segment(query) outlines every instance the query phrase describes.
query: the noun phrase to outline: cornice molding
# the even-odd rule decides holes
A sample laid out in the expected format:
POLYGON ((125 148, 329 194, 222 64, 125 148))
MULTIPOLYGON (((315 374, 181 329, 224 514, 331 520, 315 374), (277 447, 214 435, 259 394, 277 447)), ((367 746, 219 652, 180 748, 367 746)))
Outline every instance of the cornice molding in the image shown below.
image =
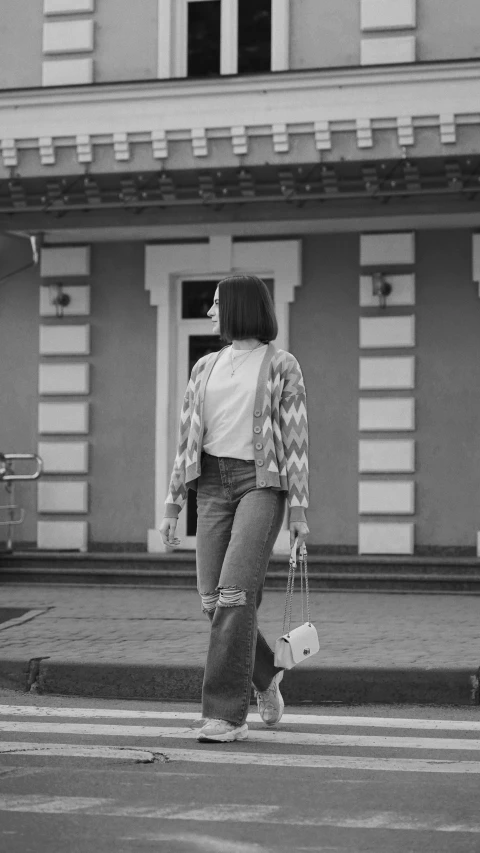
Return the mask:
POLYGON ((413 83, 418 84, 434 82, 469 81, 480 82, 480 58, 455 61, 442 61, 401 65, 361 66, 294 71, 276 72, 253 76, 227 75, 195 81, 187 78, 159 79, 73 86, 4 89, 0 91, 0 107, 28 105, 45 106, 50 104, 71 106, 76 103, 90 103, 123 100, 134 96, 143 100, 161 98, 203 97, 214 96, 281 92, 299 89, 304 91, 342 87, 357 87, 413 83))
POLYGON ((56 149, 73 145, 79 163, 93 162, 96 145, 111 145, 116 162, 133 160, 133 145, 146 142, 152 146, 152 169, 162 161, 166 166, 176 142, 189 140, 194 161, 200 162, 213 153, 209 143, 216 139, 227 139, 239 166, 249 151, 249 138, 270 136, 273 155, 283 155, 287 164, 291 137, 296 134, 311 136, 313 152, 335 151, 334 132, 353 131, 357 149, 375 149, 375 130, 394 129, 400 156, 412 153, 417 128, 434 127, 445 155, 456 154, 457 127, 461 125, 480 125, 479 83, 480 79, 480 59, 463 62, 402 66, 389 66, 274 73, 249 77, 236 76, 198 81, 180 79, 0 92, 0 143, 4 167, 22 169, 21 150, 42 148, 39 166, 53 166, 56 161, 56 149), (44 140, 48 140, 47 155, 44 140))

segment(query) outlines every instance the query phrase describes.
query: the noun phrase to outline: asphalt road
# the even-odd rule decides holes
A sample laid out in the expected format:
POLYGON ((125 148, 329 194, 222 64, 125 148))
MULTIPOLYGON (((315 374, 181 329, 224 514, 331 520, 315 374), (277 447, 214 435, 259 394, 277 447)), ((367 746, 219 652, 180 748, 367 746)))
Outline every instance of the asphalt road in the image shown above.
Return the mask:
POLYGON ((480 779, 480 716, 478 708, 398 707, 389 706, 289 708, 277 729, 268 731, 251 708, 248 742, 229 744, 198 744, 194 737, 200 714, 199 706, 34 696, 0 691, 0 848, 3 853, 126 853, 156 851, 163 853, 289 853, 296 851, 333 851, 340 853, 474 853, 480 850, 478 795, 480 779))

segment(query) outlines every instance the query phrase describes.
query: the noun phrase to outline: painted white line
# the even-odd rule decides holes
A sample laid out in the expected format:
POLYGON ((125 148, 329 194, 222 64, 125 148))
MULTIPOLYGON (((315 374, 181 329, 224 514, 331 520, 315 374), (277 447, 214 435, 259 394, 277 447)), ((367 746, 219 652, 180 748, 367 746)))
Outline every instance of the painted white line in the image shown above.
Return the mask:
POLYGON ((163 761, 216 764, 331 769, 365 770, 395 772, 414 772, 480 775, 480 762, 427 759, 375 758, 332 755, 324 756, 319 755, 251 753, 237 751, 236 747, 222 750, 216 745, 210 750, 206 744, 201 748, 195 749, 165 748, 161 750, 157 748, 132 750, 102 745, 86 745, 78 744, 15 742, 0 742, 0 754, 93 758, 123 759, 130 758, 136 761, 152 762, 154 756, 163 761))
MULTIPOLYGON (((183 843, 183 850, 198 851, 205 853, 272 853, 272 848, 261 845, 256 842, 243 842, 236 840, 230 841, 225 838, 220 838, 209 835, 203 835, 196 832, 189 833, 176 831, 168 833, 164 831, 151 833, 142 831, 134 835, 119 836, 117 840, 130 843, 129 849, 136 849, 137 845, 156 842, 157 846, 162 842, 173 842, 173 849, 183 843)), ((334 851, 338 852, 339 848, 315 846, 316 853, 328 853, 334 851)), ((165 849, 163 846, 159 846, 159 850, 165 849)), ((299 850, 308 848, 296 848, 299 850)))
MULTIPOLYGON (((480 721, 414 719, 398 717, 375 717, 292 714, 285 713, 282 718, 282 725, 343 726, 428 730, 449 731, 480 731, 480 721)), ((156 711, 94 708, 0 705, 0 716, 57 717, 75 718, 136 719, 179 720, 198 722, 201 718, 200 712, 156 711)), ((253 723, 262 722, 258 713, 249 713, 247 721, 253 723)))
POLYGON ((46 612, 47 612, 48 608, 42 609, 35 609, 30 610, 26 613, 21 616, 16 617, 9 620, 0 624, 0 631, 13 627, 17 626, 31 620, 37 616, 41 615, 46 612))
POLYGON ((49 813, 53 814, 64 813, 70 813, 99 808, 103 805, 107 805, 113 802, 111 798, 53 796, 37 794, 25 795, 5 794, 0 796, 0 809, 4 811, 16 812, 49 813))
POLYGON ((153 751, 146 749, 135 749, 100 745, 96 746, 77 744, 47 743, 17 742, 0 742, 0 754, 27 755, 91 758, 121 759, 151 763, 154 759, 153 751))
POLYGON ((0 795, 0 811, 50 814, 81 813, 86 815, 159 819, 182 821, 254 823, 311 826, 326 826, 361 829, 402 830, 456 833, 480 833, 480 824, 475 820, 449 824, 441 813, 421 817, 416 814, 404 814, 392 810, 387 812, 375 811, 359 816, 343 813, 339 809, 333 812, 317 815, 289 813, 283 806, 277 805, 226 803, 189 808, 184 805, 174 804, 160 806, 140 804, 136 805, 117 802, 113 799, 51 796, 45 795, 0 795))
MULTIPOLYGON (((400 737, 322 734, 307 732, 289 732, 263 729, 249 731, 249 740, 253 742, 268 743, 273 745, 320 746, 403 749, 456 750, 480 751, 480 741, 468 738, 400 737)), ((81 723, 46 723, 7 721, 0 723, 0 731, 43 734, 82 735, 147 738, 194 739, 199 729, 174 727, 108 725, 81 723)))

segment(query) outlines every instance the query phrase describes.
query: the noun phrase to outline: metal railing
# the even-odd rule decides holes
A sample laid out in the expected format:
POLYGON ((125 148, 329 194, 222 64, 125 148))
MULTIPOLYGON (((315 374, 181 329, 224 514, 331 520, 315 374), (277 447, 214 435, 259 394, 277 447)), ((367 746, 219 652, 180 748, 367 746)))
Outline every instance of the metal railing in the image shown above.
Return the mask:
POLYGON ((9 503, 4 506, 0 505, 0 512, 7 512, 7 518, 3 520, 0 517, 0 526, 7 526, 7 533, 6 548, 9 552, 13 550, 13 539, 14 527, 23 523, 25 516, 25 510, 15 503, 15 483, 18 481, 32 481, 38 479, 41 475, 43 468, 43 463, 40 457, 35 454, 18 454, 20 453, 8 454, 0 453, 0 484, 4 483, 6 492, 9 497, 9 503), (17 461, 27 461, 36 463, 33 471, 29 473, 15 473, 13 464, 17 461))

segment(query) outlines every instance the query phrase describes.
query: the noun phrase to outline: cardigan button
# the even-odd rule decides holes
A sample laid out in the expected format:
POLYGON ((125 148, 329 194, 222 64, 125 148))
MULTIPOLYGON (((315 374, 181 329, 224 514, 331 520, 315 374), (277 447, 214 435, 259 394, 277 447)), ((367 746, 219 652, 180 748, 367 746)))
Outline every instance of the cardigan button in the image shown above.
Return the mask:
POLYGON ((257 425, 254 428, 254 433, 258 434, 259 433, 261 432, 261 427, 257 425))
POLYGON ((264 461, 261 459, 257 459, 256 462, 257 465, 261 467, 262 466, 264 465, 264 461))
POLYGON ((261 487, 265 487, 266 485, 266 481, 264 480, 260 480, 259 484, 261 487))
POLYGON ((255 418, 256 417, 260 417, 261 415, 261 411, 257 409, 257 410, 254 411, 255 418))
POLYGON ((263 446, 264 445, 260 442, 258 442, 255 444, 255 448, 258 450, 261 450, 263 446))

